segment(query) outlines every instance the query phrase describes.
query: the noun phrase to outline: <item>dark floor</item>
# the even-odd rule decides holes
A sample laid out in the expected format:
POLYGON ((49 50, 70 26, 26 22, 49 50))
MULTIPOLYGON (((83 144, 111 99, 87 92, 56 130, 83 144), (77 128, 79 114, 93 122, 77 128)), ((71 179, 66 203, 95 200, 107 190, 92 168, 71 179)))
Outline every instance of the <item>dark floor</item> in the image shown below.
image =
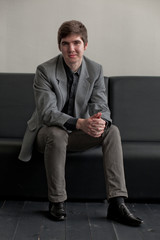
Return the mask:
POLYGON ((141 203, 135 204, 127 203, 127 206, 137 215, 144 219, 144 224, 140 227, 129 227, 107 220, 106 218, 108 203, 106 202, 67 202, 66 205, 67 217, 66 221, 60 222, 53 222, 48 217, 48 202, 28 201, 0 201, 0 240, 72 240, 143 240, 160 240, 160 204, 147 204, 141 203))

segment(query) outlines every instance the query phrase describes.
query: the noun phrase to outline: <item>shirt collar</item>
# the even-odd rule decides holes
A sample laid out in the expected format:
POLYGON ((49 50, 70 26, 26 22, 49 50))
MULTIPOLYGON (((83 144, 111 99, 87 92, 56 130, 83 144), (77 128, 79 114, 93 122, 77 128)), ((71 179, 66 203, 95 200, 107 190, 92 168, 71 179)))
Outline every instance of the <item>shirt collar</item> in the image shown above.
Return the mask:
POLYGON ((80 74, 82 63, 76 72, 74 72, 70 69, 66 63, 65 62, 63 57, 63 63, 65 70, 67 74, 68 75, 72 76, 74 74, 78 74, 79 77, 80 74))

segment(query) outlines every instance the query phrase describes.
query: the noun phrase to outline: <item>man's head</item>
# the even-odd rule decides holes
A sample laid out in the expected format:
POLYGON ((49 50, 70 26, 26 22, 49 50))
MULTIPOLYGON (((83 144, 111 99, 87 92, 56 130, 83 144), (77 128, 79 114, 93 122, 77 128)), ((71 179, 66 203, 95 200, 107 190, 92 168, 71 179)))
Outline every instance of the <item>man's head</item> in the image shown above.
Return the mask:
POLYGON ((74 34, 80 36, 80 37, 84 43, 85 46, 88 42, 88 39, 87 30, 85 26, 80 22, 75 20, 70 20, 72 21, 67 21, 63 23, 60 27, 58 31, 58 43, 59 47, 62 39, 63 38, 65 38, 70 35, 74 34))
POLYGON ((64 60, 69 67, 70 67, 73 72, 77 71, 80 66, 81 65, 84 52, 87 48, 88 44, 87 31, 84 25, 80 22, 73 20, 71 21, 70 21, 63 23, 59 29, 58 34, 58 40, 59 48, 62 53, 64 60))

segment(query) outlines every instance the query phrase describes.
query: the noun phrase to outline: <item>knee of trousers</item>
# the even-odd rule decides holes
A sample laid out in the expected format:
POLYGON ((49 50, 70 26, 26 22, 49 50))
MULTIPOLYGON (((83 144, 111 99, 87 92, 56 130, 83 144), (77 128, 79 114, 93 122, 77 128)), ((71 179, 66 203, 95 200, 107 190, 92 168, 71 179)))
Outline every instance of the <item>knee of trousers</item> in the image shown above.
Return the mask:
POLYGON ((54 127, 48 127, 47 134, 47 141, 49 142, 53 142, 55 144, 61 145, 62 147, 63 143, 67 145, 68 143, 68 133, 63 129, 62 128, 53 126, 54 127))
POLYGON ((113 135, 114 137, 118 136, 116 137, 120 137, 120 132, 118 127, 114 125, 111 125, 109 132, 112 134, 110 135, 113 135))
POLYGON ((121 142, 121 139, 120 132, 117 126, 113 125, 112 124, 107 132, 106 130, 106 133, 104 137, 103 143, 105 144, 107 140, 107 143, 109 140, 109 142, 113 140, 114 142, 116 141, 121 142))

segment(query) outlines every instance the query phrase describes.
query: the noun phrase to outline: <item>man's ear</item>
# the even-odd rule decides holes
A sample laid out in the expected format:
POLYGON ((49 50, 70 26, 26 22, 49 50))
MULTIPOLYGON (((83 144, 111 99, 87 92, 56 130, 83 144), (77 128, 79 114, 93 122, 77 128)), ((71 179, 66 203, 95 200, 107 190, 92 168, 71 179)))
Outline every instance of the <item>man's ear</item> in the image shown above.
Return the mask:
POLYGON ((84 46, 84 50, 86 50, 88 46, 88 41, 84 46))

